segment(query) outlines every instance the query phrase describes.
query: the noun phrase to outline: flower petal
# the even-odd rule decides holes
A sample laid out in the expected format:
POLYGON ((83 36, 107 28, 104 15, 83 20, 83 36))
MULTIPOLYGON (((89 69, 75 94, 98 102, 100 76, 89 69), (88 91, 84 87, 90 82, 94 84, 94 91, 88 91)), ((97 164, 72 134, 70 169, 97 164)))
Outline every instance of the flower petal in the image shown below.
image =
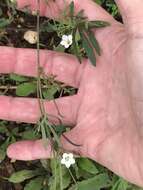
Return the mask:
POLYGON ((68 39, 71 43, 72 42, 73 36, 72 35, 68 35, 68 39))
POLYGON ((65 153, 62 155, 63 159, 64 159, 70 156, 68 155, 70 154, 65 153))
POLYGON ((73 155, 74 154, 70 153, 67 155, 71 158, 69 159, 73 159, 73 155))
POLYGON ((75 164, 75 159, 71 159, 70 162, 71 164, 75 164))
POLYGON ((66 162, 65 165, 68 169, 71 165, 71 163, 70 162, 66 162))
POLYGON ((67 41, 68 40, 68 36, 67 35, 63 35, 62 38, 63 41, 67 41))

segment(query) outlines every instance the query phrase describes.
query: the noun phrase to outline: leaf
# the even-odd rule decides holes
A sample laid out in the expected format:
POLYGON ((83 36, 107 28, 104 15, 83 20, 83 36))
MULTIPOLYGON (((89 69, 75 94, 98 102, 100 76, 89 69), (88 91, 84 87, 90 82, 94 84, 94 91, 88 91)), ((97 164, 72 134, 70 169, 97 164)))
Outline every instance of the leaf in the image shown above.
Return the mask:
POLYGON ((105 21, 95 20, 97 21, 92 21, 88 22, 88 27, 91 28, 100 28, 110 26, 110 23, 105 21))
POLYGON ((74 2, 72 1, 69 6, 70 10, 70 17, 73 17, 74 15, 74 2))
POLYGON ((47 98, 49 100, 55 99, 54 98, 55 93, 59 90, 58 87, 53 85, 54 86, 51 86, 45 90, 43 90, 43 94, 44 98, 47 98))
POLYGON ((65 52, 65 48, 60 44, 58 46, 54 47, 54 50, 60 52, 65 52))
POLYGON ((34 130, 30 129, 28 130, 27 130, 21 133, 22 139, 27 140, 36 140, 38 138, 38 134, 35 133, 34 130))
POLYGON ((28 81, 28 78, 26 77, 15 74, 10 74, 10 79, 15 81, 18 82, 24 82, 28 81))
POLYGON ((96 175, 95 177, 87 179, 88 180, 84 180, 82 181, 77 183, 77 190, 101 190, 99 189, 109 187, 110 183, 110 182, 109 178, 107 174, 98 174, 100 175, 96 175))
POLYGON ((93 174, 97 174, 99 172, 94 163, 90 160, 86 158, 80 158, 76 160, 78 161, 77 162, 79 167, 80 168, 89 173, 93 174))
POLYGON ((30 180, 30 182, 25 185, 24 190, 41 190, 43 187, 43 179, 44 181, 43 177, 37 177, 37 178, 30 180))
POLYGON ((11 23, 12 22, 8 19, 2 18, 0 18, 0 29, 2 29, 11 23))
POLYGON ((59 171, 61 166, 62 179, 62 183, 63 189, 67 188, 71 182, 71 177, 69 172, 66 167, 65 168, 62 164, 60 167, 61 162, 60 164, 59 160, 55 159, 51 159, 51 167, 52 173, 54 178, 51 178, 51 185, 49 186, 52 186, 50 190, 54 190, 53 189, 52 187, 55 185, 53 185, 55 181, 54 181, 56 178, 56 182, 58 189, 59 190, 61 177, 60 178, 59 171))
POLYGON ((16 183, 20 183, 24 181, 33 177, 37 176, 37 172, 33 170, 23 170, 16 172, 11 175, 8 180, 9 182, 16 183))
POLYGON ((44 22, 40 27, 40 31, 43 32, 50 32, 48 33, 56 31, 57 27, 56 26, 52 24, 48 21, 49 22, 44 22))
POLYGON ((101 53, 99 52, 101 52, 99 44, 95 37, 93 32, 91 31, 87 31, 87 35, 88 35, 90 41, 98 54, 100 57, 101 53))
POLYGON ((7 134, 8 130, 6 127, 7 126, 0 126, 0 133, 7 134))
POLYGON ((128 182, 121 178, 119 178, 113 186, 111 190, 127 190, 128 188, 128 182))
POLYGON ((89 40, 85 34, 83 33, 85 32, 80 31, 80 33, 82 41, 83 48, 84 48, 87 55, 93 65, 96 66, 96 59, 94 50, 92 46, 89 41, 89 40))
POLYGON ((37 85, 36 84, 31 82, 32 83, 28 82, 26 83, 25 83, 18 85, 17 89, 16 90, 16 95, 21 96, 26 96, 30 95, 30 94, 35 92, 37 88, 37 85))
POLYGON ((81 64, 81 59, 80 52, 79 52, 77 43, 76 38, 76 33, 77 29, 74 29, 73 32, 72 37, 73 35, 73 49, 74 53, 78 59, 78 60, 81 64))

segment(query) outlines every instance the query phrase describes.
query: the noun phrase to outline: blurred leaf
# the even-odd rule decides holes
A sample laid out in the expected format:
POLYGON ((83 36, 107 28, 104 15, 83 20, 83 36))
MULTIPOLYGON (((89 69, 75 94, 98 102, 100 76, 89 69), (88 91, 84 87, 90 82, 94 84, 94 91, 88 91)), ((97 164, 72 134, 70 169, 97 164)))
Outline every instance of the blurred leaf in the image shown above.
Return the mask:
POLYGON ((37 172, 33 170, 23 170, 16 172, 11 175, 8 179, 9 182, 16 183, 20 183, 24 181, 33 177, 37 176, 37 172))
POLYGON ((60 181, 61 179, 59 174, 59 170, 61 166, 62 172, 61 171, 62 175, 62 181, 63 189, 67 188, 71 182, 71 177, 69 172, 66 167, 65 168, 62 164, 60 167, 61 162, 60 164, 59 160, 55 159, 51 159, 51 168, 52 170, 53 178, 51 178, 50 190, 55 190, 53 189, 54 185, 54 182, 56 181, 54 181, 56 178, 57 190, 59 190, 60 185, 60 181), (56 165, 56 169, 55 167, 56 165))
POLYGON ((128 182, 121 178, 119 178, 113 186, 111 190, 127 190, 128 188, 128 182))
POLYGON ((61 52, 65 52, 65 48, 60 44, 53 49, 56 51, 61 52))
POLYGON ((39 135, 37 135, 32 129, 28 129, 30 130, 27 130, 21 133, 22 139, 27 140, 36 140, 37 139, 39 135))
POLYGON ((88 22, 88 27, 91 28, 100 28, 110 26, 110 23, 109 22, 96 20, 97 21, 92 21, 88 22))
POLYGON ((40 177, 30 180, 30 182, 25 185, 24 190, 39 190, 43 189, 43 177, 40 177))
POLYGON ((34 83, 30 82, 32 83, 28 82, 26 83, 25 83, 18 85, 18 86, 16 90, 16 95, 21 96, 26 96, 30 95, 30 94, 35 92, 37 88, 37 87, 36 83, 34 83))
POLYGON ((2 29, 11 23, 12 22, 8 19, 4 18, 0 18, 0 29, 2 29))
POLYGON ((8 131, 6 127, 7 126, 0 126, 0 133, 5 133, 5 135, 8 131))
POLYGON ((107 174, 98 174, 100 175, 96 175, 95 177, 87 179, 88 180, 83 180, 83 181, 76 183, 78 184, 77 186, 77 190, 101 190, 99 189, 109 187, 110 183, 110 182, 109 178, 107 174))
POLYGON ((90 160, 86 158, 79 158, 78 160, 77 158, 77 163, 80 168, 89 173, 93 174, 97 174, 99 172, 94 163, 90 160))
POLYGON ((43 32, 48 32, 48 33, 56 31, 57 27, 49 22, 50 21, 46 22, 48 21, 44 22, 40 27, 40 31, 43 32))
POLYGON ((87 55, 93 65, 96 66, 96 59, 94 49, 89 41, 88 37, 83 33, 85 32, 80 31, 81 38, 82 40, 83 48, 84 48, 87 55))
POLYGON ((99 4, 100 6, 103 2, 103 0, 92 0, 95 2, 99 4))
POLYGON ((76 33, 77 29, 76 29, 74 30, 73 31, 73 35, 72 33, 73 39, 73 49, 74 53, 78 59, 81 64, 81 56, 79 51, 77 42, 76 37, 76 35, 77 31, 76 33))
POLYGON ((70 10, 70 17, 73 17, 74 15, 74 2, 72 1, 69 6, 70 10))
POLYGON ((95 49, 99 56, 101 55, 100 50, 101 52, 99 44, 95 37, 94 33, 92 31, 88 31, 87 34, 89 38, 90 41, 95 49))
POLYGON ((15 74, 10 74, 10 79, 15 81, 18 82, 24 82, 28 81, 28 77, 27 79, 26 77, 15 74))
POLYGON ((55 92, 56 93, 58 90, 57 86, 53 86, 55 85, 51 86, 48 88, 44 90, 43 89, 43 94, 44 98, 48 98, 46 99, 50 100, 54 99, 55 92))

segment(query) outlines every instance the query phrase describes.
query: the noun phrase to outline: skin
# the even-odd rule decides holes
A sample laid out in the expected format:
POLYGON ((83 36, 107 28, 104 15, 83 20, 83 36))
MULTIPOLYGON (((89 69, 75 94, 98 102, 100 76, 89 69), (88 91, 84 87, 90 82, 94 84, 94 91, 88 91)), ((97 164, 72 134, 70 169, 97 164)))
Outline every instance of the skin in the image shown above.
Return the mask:
MULTIPOLYGON (((56 75, 58 80, 78 88, 77 95, 61 98, 56 100, 60 113, 64 116, 61 118, 63 123, 74 127, 65 135, 73 142, 82 145, 78 147, 74 146, 62 137, 61 141, 63 146, 67 151, 76 153, 90 158, 98 162, 129 181, 143 187, 143 153, 142 149, 143 145, 143 128, 142 124, 143 120, 143 90, 143 52, 143 0, 134 0, 131 4, 131 0, 115 0, 123 17, 124 24, 123 25, 114 20, 110 15, 97 5, 90 0, 74 0, 76 7, 76 11, 84 9, 87 17, 91 20, 99 19, 109 21, 112 26, 95 31, 96 36, 102 48, 102 56, 97 58, 97 64, 96 68, 89 63, 89 60, 83 60, 83 63, 80 65, 75 57, 71 55, 64 54, 48 51, 41 51, 41 66, 43 66, 46 74, 52 74, 56 75)), ((36 76, 36 50, 17 49, 6 47, 0 47, 0 73, 16 73, 29 76, 36 76)), ((0 96, 0 119, 31 123, 36 123, 40 116, 37 100, 28 98, 16 98, 0 96)), ((31 160, 50 157, 51 147, 44 148, 40 139, 36 141, 23 141, 13 144, 8 148, 7 153, 10 158, 21 160, 31 160)), ((63 0, 59 0, 55 3, 49 0, 49 6, 45 5, 44 1, 41 1, 41 14, 53 18, 59 18, 60 12, 64 9, 63 0)), ((48 113, 58 116, 57 109, 52 101, 48 102, 46 100, 45 106, 48 113)), ((31 5, 32 10, 36 9, 35 0, 18 0, 18 7, 21 8, 28 4, 31 5)), ((50 120, 58 124, 57 120, 51 117, 50 120)), ((68 3, 71 1, 65 1, 68 3)))

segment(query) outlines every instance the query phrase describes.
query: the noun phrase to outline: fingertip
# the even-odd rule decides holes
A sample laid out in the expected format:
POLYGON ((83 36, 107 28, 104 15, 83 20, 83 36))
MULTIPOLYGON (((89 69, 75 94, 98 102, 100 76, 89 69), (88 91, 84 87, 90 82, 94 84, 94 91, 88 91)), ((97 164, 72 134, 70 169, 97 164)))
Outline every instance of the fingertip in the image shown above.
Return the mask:
POLYGON ((20 141, 22 142, 17 142, 10 145, 9 146, 7 149, 7 156, 12 159, 17 160, 24 160, 22 161, 27 160, 31 160, 32 158, 31 151, 28 150, 31 149, 31 145, 34 143, 31 141, 32 142, 28 141, 30 142, 26 141, 20 141), (29 148, 28 149, 26 148, 27 146, 27 144, 29 148))

